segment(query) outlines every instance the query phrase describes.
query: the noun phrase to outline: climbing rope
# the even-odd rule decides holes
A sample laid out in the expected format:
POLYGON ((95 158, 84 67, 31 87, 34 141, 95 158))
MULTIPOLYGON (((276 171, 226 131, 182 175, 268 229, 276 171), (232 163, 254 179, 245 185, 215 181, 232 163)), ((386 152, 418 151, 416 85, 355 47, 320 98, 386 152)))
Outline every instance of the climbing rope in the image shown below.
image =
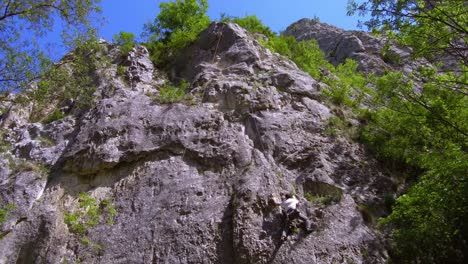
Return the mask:
POLYGON ((221 28, 221 31, 219 32, 217 32, 218 38, 217 44, 215 50, 214 55, 213 53, 212 63, 214 63, 217 53, 219 47, 220 41, 222 37, 225 24, 223 24, 221 28))

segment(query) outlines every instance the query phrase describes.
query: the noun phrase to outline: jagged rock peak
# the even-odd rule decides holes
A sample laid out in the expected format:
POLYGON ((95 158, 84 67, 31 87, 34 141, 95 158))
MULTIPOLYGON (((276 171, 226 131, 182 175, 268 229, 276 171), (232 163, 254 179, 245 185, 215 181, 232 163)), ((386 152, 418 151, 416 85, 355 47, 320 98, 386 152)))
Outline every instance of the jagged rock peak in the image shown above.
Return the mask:
POLYGON ((284 33, 287 36, 294 36, 298 41, 305 40, 315 39, 325 54, 328 61, 336 66, 349 58, 355 60, 359 63, 358 70, 367 73, 374 73, 381 74, 388 70, 402 70, 408 72, 426 62, 422 60, 420 61, 414 61, 410 56, 411 48, 398 46, 392 42, 386 50, 386 37, 377 37, 365 32, 359 31, 347 31, 325 23, 312 19, 304 18, 288 26, 284 33))

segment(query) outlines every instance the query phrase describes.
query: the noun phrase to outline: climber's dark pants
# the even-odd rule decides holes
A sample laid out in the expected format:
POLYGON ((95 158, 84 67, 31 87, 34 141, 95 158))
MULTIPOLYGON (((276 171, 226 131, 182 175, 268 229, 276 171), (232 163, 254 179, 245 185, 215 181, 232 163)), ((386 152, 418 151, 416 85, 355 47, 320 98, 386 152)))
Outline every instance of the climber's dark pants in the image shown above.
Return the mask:
POLYGON ((295 219, 299 219, 301 220, 305 227, 306 232, 310 232, 312 231, 311 227, 311 223, 309 219, 304 215, 296 209, 294 210, 290 210, 287 212, 283 213, 284 221, 282 236, 284 238, 291 234, 291 224, 295 219))

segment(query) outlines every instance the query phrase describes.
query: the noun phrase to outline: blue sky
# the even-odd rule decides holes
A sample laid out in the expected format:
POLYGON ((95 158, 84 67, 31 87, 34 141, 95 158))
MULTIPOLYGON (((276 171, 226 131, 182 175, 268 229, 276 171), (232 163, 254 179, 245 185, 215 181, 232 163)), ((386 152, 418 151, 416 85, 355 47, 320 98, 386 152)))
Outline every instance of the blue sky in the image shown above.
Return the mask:
MULTIPOLYGON (((212 20, 217 20, 222 13, 232 16, 256 15, 268 26, 275 32, 283 30, 292 23, 302 18, 311 18, 318 17, 320 21, 346 29, 358 29, 357 26, 358 17, 350 17, 346 15, 346 10, 347 0, 208 0, 209 7, 208 14, 212 20)), ((104 39, 111 41, 114 35, 122 31, 131 32, 135 34, 138 38, 142 32, 144 24, 150 21, 153 21, 159 12, 159 4, 167 0, 102 0, 101 4, 102 10, 102 15, 105 20, 99 27, 99 36, 104 39)), ((51 54, 52 58, 56 60, 60 59, 66 52, 60 44, 60 25, 57 23, 55 32, 48 33, 41 42, 54 43, 51 54)))
MULTIPOLYGON (((346 17, 346 8, 347 0, 208 0, 209 6, 208 14, 211 19, 218 19, 221 13, 234 16, 256 15, 268 26, 274 31, 277 32, 284 29, 293 22, 305 17, 311 18, 318 17, 321 22, 325 22, 346 29, 356 29, 358 17, 346 17)), ((159 11, 159 4, 167 1, 157 0, 102 0, 102 4, 103 14, 107 21, 99 32, 102 38, 111 40, 113 35, 121 31, 132 32, 139 36, 145 23, 154 19, 159 11)))

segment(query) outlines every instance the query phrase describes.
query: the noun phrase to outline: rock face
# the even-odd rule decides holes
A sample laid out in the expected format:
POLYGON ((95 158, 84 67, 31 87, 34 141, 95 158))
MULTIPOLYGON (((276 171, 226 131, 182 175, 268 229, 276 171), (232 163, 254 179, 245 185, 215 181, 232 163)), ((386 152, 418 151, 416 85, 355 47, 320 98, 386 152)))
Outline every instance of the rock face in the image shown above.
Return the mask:
MULTIPOLYGON (((66 117, 46 125, 27 122, 27 115, 13 113, 2 117, 2 123, 9 122, 3 139, 9 147, 0 154, 0 205, 14 204, 1 226, 0 263, 330 263, 385 263, 387 255, 381 236, 373 227, 369 215, 362 212, 363 205, 382 203, 384 194, 392 194, 396 187, 388 173, 357 144, 329 134, 328 120, 334 113, 320 101, 320 88, 325 86, 297 68, 294 63, 263 49, 245 30, 234 24, 214 23, 200 35, 198 40, 181 53, 172 68, 173 79, 186 79, 190 84, 190 102, 159 104, 154 99, 165 81, 162 73, 155 69, 145 48, 139 45, 122 60, 116 46, 104 44, 113 64, 101 74, 96 105, 83 115, 66 117), (301 201, 300 210, 312 220, 315 230, 307 235, 298 227, 285 242, 280 239, 284 220, 277 204, 283 192, 294 192, 301 201), (92 202, 84 205, 83 191, 92 197, 100 210, 96 223, 90 225, 92 202), (117 64, 126 65, 125 80, 117 75, 117 64), (81 233, 73 223, 73 215, 86 228, 81 233), (111 213, 110 204, 117 210, 115 216, 111 213)), ((342 37, 341 46, 357 54, 367 47, 355 36, 342 37)), ((348 55, 342 52, 335 55, 337 62, 348 55)))
POLYGON ((411 49, 407 47, 401 47, 392 43, 386 47, 387 40, 383 37, 376 37, 364 32, 356 31, 348 31, 311 19, 304 18, 292 24, 285 30, 284 34, 288 36, 294 36, 298 41, 315 39, 325 54, 327 59, 335 66, 344 62, 347 58, 355 60, 359 63, 358 70, 367 73, 374 73, 381 74, 387 70, 402 70, 405 72, 410 72, 419 66, 427 63, 425 60, 415 61, 410 57, 411 49))

